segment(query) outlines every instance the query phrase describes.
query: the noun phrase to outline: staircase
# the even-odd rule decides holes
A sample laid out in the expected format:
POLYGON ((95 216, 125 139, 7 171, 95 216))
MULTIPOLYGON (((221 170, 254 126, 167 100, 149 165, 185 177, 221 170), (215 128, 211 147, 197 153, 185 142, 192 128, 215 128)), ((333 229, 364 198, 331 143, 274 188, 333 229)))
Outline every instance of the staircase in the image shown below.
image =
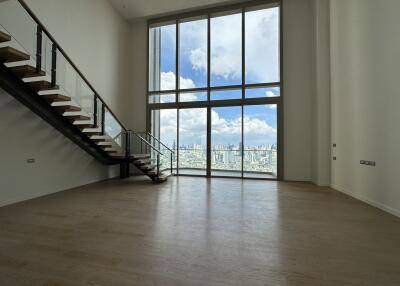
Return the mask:
POLYGON ((29 8, 22 0, 12 0, 0 3, 0 10, 5 11, 2 5, 6 5, 16 17, 7 21, 0 16, 0 86, 10 94, 103 164, 110 165, 120 164, 121 178, 130 177, 130 166, 132 165, 155 182, 164 182, 173 172, 172 167, 173 151, 169 149, 160 150, 161 142, 149 133, 143 132, 134 132, 125 128, 108 106, 29 8), (30 17, 36 28, 36 33, 31 37, 36 43, 34 53, 20 43, 27 43, 21 38, 27 35, 20 35, 12 29, 20 14, 30 17), (136 146, 141 146, 141 153, 134 153, 136 146), (166 167, 168 159, 171 163, 166 167))

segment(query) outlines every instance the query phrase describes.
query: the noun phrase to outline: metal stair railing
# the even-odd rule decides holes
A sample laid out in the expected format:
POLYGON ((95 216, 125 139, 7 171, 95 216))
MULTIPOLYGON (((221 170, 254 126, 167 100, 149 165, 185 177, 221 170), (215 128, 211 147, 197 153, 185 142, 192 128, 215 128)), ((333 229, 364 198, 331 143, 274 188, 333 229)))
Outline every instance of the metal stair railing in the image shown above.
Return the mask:
POLYGON ((162 148, 169 154, 168 158, 165 158, 165 160, 169 160, 170 164, 170 166, 169 166, 171 174, 173 173, 173 161, 175 152, 165 144, 156 137, 150 133, 148 132, 142 131, 136 133, 143 135, 146 139, 148 141, 151 143, 156 146, 158 145, 158 149, 161 150, 162 148))
MULTIPOLYGON (((144 148, 146 153, 150 150, 156 153, 156 161, 157 159, 156 172, 157 176, 161 175, 160 174, 160 156, 163 156, 163 153, 149 142, 144 138, 137 132, 129 130, 128 133, 133 135, 140 140, 141 150, 142 155, 143 153, 143 148, 144 148)), ((131 146, 130 149, 133 150, 134 150, 135 146, 131 146)), ((134 144, 134 140, 130 141, 134 144)), ((151 153, 150 151, 150 155, 151 157, 151 153)), ((131 139, 131 136, 127 136, 130 137, 131 139)))
MULTIPOLYGON (((70 97, 76 100, 80 100, 85 102, 85 106, 81 105, 82 109, 90 114, 92 127, 100 130, 101 136, 106 134, 115 138, 119 136, 113 136, 121 130, 123 134, 128 131, 123 124, 117 117, 89 81, 83 74, 59 44, 25 2, 24 0, 12 0, 17 4, 12 6, 14 12, 22 11, 21 13, 15 16, 13 21, 17 22, 18 16, 31 20, 32 29, 29 33, 33 41, 32 48, 24 50, 29 50, 29 54, 35 59, 35 69, 38 74, 44 71, 49 78, 50 87, 54 89, 62 89, 70 97), (69 75, 68 79, 74 79, 73 84, 67 83, 63 76, 69 75), (70 94, 72 85, 77 91, 83 94, 70 94), (65 70, 68 66, 68 72, 65 70), (50 63, 48 67, 46 63, 50 63)), ((24 48, 19 40, 27 36, 26 32, 29 27, 23 24, 25 33, 10 33, 13 39, 24 48)), ((14 22, 6 22, 10 25, 15 25, 14 22)), ((2 20, 7 21, 0 18, 0 25, 2 24, 2 20)), ((123 143, 118 144, 122 147, 123 143)))

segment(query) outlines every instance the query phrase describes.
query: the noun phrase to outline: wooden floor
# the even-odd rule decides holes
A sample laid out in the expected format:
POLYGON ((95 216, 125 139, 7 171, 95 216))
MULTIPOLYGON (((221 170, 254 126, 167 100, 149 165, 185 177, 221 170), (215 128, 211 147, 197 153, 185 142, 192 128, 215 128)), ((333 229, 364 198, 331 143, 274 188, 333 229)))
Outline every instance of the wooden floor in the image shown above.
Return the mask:
POLYGON ((366 285, 381 286, 400 285, 400 219, 334 191, 305 184, 231 179, 213 179, 182 177, 170 179, 167 183, 155 185, 145 179, 115 180, 96 184, 6 207, 0 209, 0 286, 44 285, 49 286, 80 285, 110 286, 155 285, 171 286, 188 285, 281 285, 298 286, 328 285, 335 286, 366 285))

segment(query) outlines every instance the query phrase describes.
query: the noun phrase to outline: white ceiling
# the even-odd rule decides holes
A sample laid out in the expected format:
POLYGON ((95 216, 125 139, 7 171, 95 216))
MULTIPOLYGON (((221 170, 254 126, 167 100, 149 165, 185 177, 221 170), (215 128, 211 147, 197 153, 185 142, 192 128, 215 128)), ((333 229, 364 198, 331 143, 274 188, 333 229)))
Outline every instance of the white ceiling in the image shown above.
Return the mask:
POLYGON ((247 0, 238 0, 109 0, 114 8, 127 20, 131 20, 136 18, 149 17, 158 15, 162 15, 171 13, 175 11, 182 11, 197 8, 210 6, 214 6, 220 4, 230 3, 235 2, 243 2, 247 0))

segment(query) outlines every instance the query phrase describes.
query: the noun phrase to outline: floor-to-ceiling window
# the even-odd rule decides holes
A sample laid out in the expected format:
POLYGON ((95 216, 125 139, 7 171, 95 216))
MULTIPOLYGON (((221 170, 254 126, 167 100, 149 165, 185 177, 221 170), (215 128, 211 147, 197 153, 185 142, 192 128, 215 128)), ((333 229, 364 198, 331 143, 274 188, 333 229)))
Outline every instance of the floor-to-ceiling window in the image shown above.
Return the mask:
POLYGON ((148 129, 169 147, 175 151, 173 164, 176 174, 193 175, 275 179, 281 177, 282 147, 282 133, 281 56, 280 1, 257 1, 217 8, 156 19, 149 21, 148 62, 148 129))

